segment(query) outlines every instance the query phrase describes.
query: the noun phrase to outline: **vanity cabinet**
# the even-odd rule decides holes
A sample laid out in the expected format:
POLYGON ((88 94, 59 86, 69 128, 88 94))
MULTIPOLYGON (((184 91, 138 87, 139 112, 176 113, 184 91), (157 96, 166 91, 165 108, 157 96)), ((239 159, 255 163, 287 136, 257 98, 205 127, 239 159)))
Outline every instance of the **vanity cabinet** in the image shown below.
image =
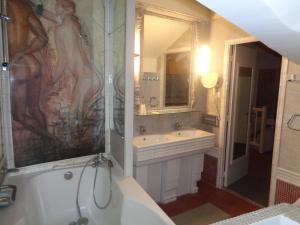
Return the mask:
POLYGON ((195 153, 182 155, 177 157, 164 158, 155 162, 150 160, 145 162, 140 163, 136 163, 134 167, 134 176, 139 184, 144 188, 153 199, 157 202, 165 203, 173 201, 179 196, 190 193, 194 193, 198 191, 197 183, 201 178, 201 174, 203 170, 204 153, 199 153, 195 153))
POLYGON ((138 182, 149 194, 156 202, 166 203, 175 200, 179 196, 190 193, 194 193, 198 191, 197 183, 201 178, 201 174, 203 170, 204 160, 204 153, 215 147, 215 134, 197 129, 187 129, 185 130, 175 131, 163 134, 153 134, 138 136, 134 138, 134 176, 138 182))

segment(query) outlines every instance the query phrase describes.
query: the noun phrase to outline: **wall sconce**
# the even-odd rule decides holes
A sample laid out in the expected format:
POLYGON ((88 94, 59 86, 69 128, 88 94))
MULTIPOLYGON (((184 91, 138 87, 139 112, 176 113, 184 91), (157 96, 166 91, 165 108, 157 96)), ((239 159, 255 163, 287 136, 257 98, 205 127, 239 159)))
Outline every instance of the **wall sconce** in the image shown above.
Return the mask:
POLYGON ((141 91, 140 82, 140 78, 141 56, 141 30, 136 28, 135 33, 134 58, 134 85, 135 105, 138 109, 141 103, 140 93, 141 91))
POLYGON ((197 55, 197 74, 201 75, 199 76, 203 76, 207 74, 208 74, 209 70, 210 60, 210 56, 211 52, 210 51, 210 47, 207 45, 201 45, 203 46, 198 46, 197 55))
POLYGON ((201 78, 201 82, 204 87, 210 89, 210 88, 214 88, 217 86, 219 78, 219 74, 215 72, 209 72, 210 68, 211 50, 209 46, 207 45, 201 45, 203 46, 198 46, 197 57, 197 72, 198 74, 201 78))
POLYGON ((134 78, 135 82, 139 82, 140 68, 140 39, 141 33, 140 35, 140 30, 136 29, 135 33, 135 37, 134 54, 134 78))
POLYGON ((212 88, 216 88, 218 84, 219 78, 219 74, 215 72, 210 72, 201 76, 201 82, 204 87, 209 89, 212 88))

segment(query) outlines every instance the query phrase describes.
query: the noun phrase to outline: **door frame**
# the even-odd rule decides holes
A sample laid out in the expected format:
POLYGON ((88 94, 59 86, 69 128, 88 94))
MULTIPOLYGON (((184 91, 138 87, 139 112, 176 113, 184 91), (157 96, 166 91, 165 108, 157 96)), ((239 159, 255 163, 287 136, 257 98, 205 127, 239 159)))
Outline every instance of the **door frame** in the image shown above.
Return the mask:
POLYGON ((255 37, 251 36, 225 41, 224 60, 223 76, 221 94, 221 98, 224 101, 221 101, 220 114, 220 123, 219 134, 220 132, 219 139, 219 143, 220 149, 218 157, 218 162, 217 185, 218 188, 224 188, 225 167, 226 153, 225 154, 227 139, 227 130, 228 116, 227 114, 230 103, 229 101, 230 99, 231 75, 231 61, 233 60, 231 57, 231 50, 232 46, 239 44, 249 43, 259 41, 255 37))
MULTIPOLYGON (((222 87, 221 92, 221 97, 224 101, 221 101, 220 120, 219 136, 218 140, 219 142, 220 150, 218 154, 218 160, 217 183, 217 188, 224 188, 225 180, 224 181, 225 173, 226 155, 227 131, 228 115, 227 115, 229 104, 231 83, 231 69, 230 65, 232 60, 230 51, 233 45, 255 42, 259 41, 258 39, 252 36, 248 36, 246 37, 225 41, 224 60, 222 87)), ((278 157, 278 151, 276 143, 273 148, 271 181, 269 197, 269 203, 274 202, 274 194, 275 190, 274 186, 274 176, 276 176, 273 165, 276 161, 278 157)), ((280 84, 282 79, 282 78, 286 77, 287 69, 287 64, 288 60, 286 57, 282 56, 280 79, 280 84)), ((280 85, 279 90, 278 103, 282 98, 282 93, 284 91, 280 85)), ((276 127, 278 124, 278 117, 276 120, 276 127)), ((277 110, 282 106, 278 105, 277 110)))
MULTIPOLYGON (((250 80, 249 99, 247 121, 246 141, 246 145, 245 154, 238 158, 234 159, 234 151, 235 139, 236 125, 237 121, 234 119, 237 115, 237 106, 239 83, 240 77, 235 75, 239 74, 238 68, 241 66, 245 66, 247 60, 243 59, 244 56, 241 56, 241 52, 247 51, 248 54, 248 49, 245 47, 239 50, 237 45, 231 45, 231 56, 230 60, 231 66, 229 69, 229 82, 230 88, 226 91, 228 91, 228 105, 226 109, 227 115, 226 128, 225 132, 226 136, 226 142, 224 147, 225 151, 224 180, 223 186, 228 187, 232 182, 232 178, 235 177, 235 179, 245 173, 248 169, 248 158, 250 129, 251 107, 253 105, 253 101, 254 83, 256 71, 256 59, 254 60, 250 80), (238 54, 242 58, 237 58, 238 54)), ((253 50, 249 49, 250 53, 252 55, 253 50)), ((251 61, 253 60, 252 56, 250 60, 251 61)), ((247 58, 250 57, 247 54, 247 58)))

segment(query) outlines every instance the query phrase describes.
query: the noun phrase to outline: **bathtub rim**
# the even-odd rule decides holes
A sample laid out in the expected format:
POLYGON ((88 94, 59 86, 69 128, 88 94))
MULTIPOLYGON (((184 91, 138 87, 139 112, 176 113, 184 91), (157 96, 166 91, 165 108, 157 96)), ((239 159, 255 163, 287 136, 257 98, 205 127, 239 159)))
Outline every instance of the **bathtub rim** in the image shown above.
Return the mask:
MULTIPOLYGON (((5 179, 4 184, 10 178, 11 178, 23 175, 27 175, 32 174, 32 175, 47 172, 56 171, 66 169, 70 169, 74 168, 83 167, 87 161, 88 160, 96 156, 98 154, 94 154, 92 155, 84 156, 73 158, 55 161, 28 166, 16 168, 20 171, 8 174, 5 179)), ((119 163, 117 161, 111 154, 105 153, 104 152, 104 156, 105 156, 111 160, 112 160, 113 164, 112 172, 114 177, 118 177, 119 178, 123 176, 124 176, 124 171, 121 167, 119 163)))

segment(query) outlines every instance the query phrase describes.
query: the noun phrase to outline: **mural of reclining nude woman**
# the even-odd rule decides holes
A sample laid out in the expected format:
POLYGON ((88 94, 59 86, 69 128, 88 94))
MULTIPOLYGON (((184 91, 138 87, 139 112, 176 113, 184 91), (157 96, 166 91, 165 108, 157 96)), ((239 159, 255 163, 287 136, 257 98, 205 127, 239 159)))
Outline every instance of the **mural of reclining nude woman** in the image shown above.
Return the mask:
POLYGON ((54 29, 56 49, 57 53, 57 61, 55 69, 53 73, 53 86, 57 83, 65 72, 70 72, 75 80, 70 110, 71 114, 76 115, 84 116, 87 112, 92 101, 97 95, 101 93, 104 84, 100 81, 101 77, 91 63, 83 47, 81 35, 81 25, 76 13, 76 4, 71 0, 56 0, 55 9, 56 15, 48 11, 44 10, 41 12, 43 17, 55 23, 56 25, 54 29))
POLYGON ((41 137, 49 139, 54 139, 47 131, 47 125, 45 116, 41 109, 39 104, 41 89, 41 80, 42 76, 40 63, 35 55, 38 52, 45 47, 48 42, 47 34, 42 24, 39 19, 35 14, 30 5, 26 0, 8 0, 8 13, 11 17, 11 21, 8 25, 8 44, 11 61, 10 65, 11 87, 11 108, 13 119, 23 126, 24 128, 41 137))
POLYGON ((7 5, 8 14, 12 18, 8 25, 8 46, 10 57, 11 95, 11 108, 13 120, 12 127, 14 153, 16 166, 22 166, 74 157, 94 153, 105 146, 104 125, 104 97, 102 92, 104 83, 104 79, 92 64, 85 50, 85 44, 81 34, 81 26, 80 21, 76 14, 76 3, 72 0, 50 0, 46 3, 50 10, 45 10, 42 4, 36 5, 39 0, 8 0, 7 5))

